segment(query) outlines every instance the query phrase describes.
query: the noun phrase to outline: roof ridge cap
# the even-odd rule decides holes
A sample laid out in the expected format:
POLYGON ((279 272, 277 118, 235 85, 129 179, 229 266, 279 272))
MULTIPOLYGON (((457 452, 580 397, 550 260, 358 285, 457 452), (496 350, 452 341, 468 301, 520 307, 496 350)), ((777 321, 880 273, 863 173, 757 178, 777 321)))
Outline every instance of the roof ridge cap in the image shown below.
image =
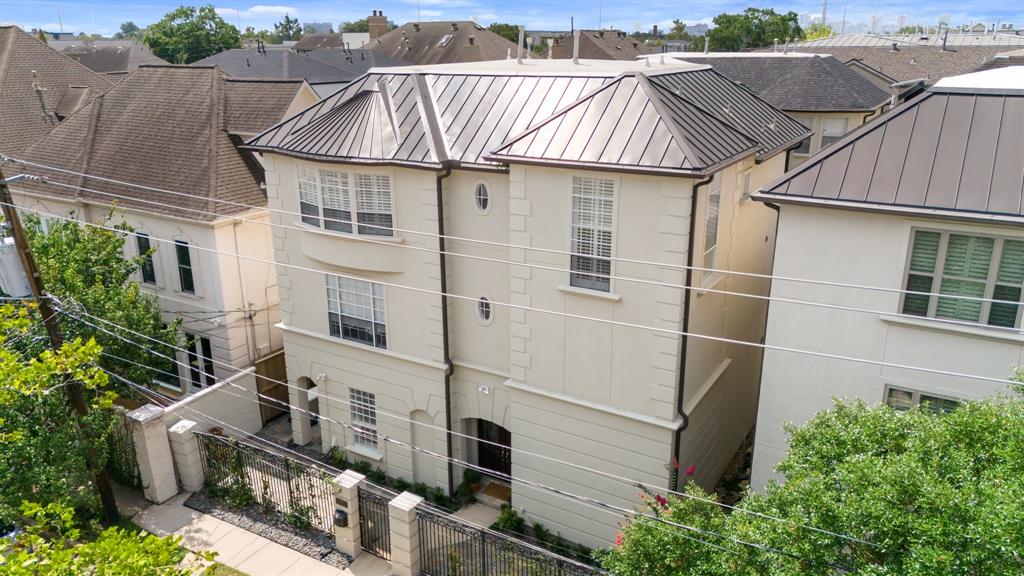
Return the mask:
POLYGON ((12 52, 18 28, 12 25, 10 26, 11 30, 7 39, 6 46, 2 53, 4 57, 0 62, 0 86, 3 86, 12 52))
POLYGON ((223 118, 223 108, 226 104, 225 87, 221 86, 224 79, 215 65, 211 70, 211 97, 210 142, 209 141, 210 151, 208 182, 206 209, 211 212, 217 212, 213 200, 217 192, 217 178, 220 159, 218 147, 218 135, 224 127, 223 118))
MULTIPOLYGON (((755 147, 761 147, 762 143, 758 140, 754 138, 745 131, 736 126, 731 122, 719 117, 696 102, 664 86, 658 85, 658 87, 670 93, 675 97, 693 107, 695 110, 736 133, 750 142, 755 147)), ((719 73, 714 72, 730 83, 736 84, 740 87, 749 89, 742 83, 736 83, 719 73)))

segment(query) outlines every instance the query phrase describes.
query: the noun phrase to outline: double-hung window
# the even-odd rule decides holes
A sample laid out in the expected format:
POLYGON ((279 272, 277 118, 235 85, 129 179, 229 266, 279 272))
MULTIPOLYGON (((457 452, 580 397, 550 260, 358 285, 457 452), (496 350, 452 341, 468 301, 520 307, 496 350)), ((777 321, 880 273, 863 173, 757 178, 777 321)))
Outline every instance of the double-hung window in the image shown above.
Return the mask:
MULTIPOLYGON (((808 155, 811 153, 813 134, 802 140, 799 146, 793 150, 793 154, 808 155)), ((814 124, 814 117, 795 117, 796 120, 809 130, 813 130, 814 124)))
POLYGON ((195 294, 195 286, 189 244, 181 240, 175 240, 175 252, 177 260, 177 266, 179 274, 179 280, 180 290, 185 293, 195 294))
POLYGON ((846 118, 825 118, 822 120, 821 143, 821 148, 824 148, 839 140, 846 134, 848 126, 848 122, 846 118))
POLYGON ((328 274, 326 280, 329 331, 332 336, 380 348, 387 348, 387 340, 384 313, 384 299, 383 286, 372 282, 336 276, 328 274))
POLYGON ((1019 327, 1022 290, 1024 286, 1024 240, 928 230, 914 230, 902 308, 902 313, 907 314, 977 323, 1003 327, 1019 327))
POLYGON ((349 388, 350 413, 351 421, 354 430, 353 437, 353 446, 377 450, 377 417, 375 402, 375 395, 358 389, 349 388))
POLYGON ((716 273, 716 259, 721 201, 722 180, 721 173, 717 173, 708 185, 708 192, 706 196, 704 216, 704 240, 702 265, 704 269, 702 273, 702 281, 707 283, 716 273))
POLYGON ((212 344, 209 338, 197 336, 190 333, 185 333, 185 347, 187 354, 190 384, 193 390, 215 384, 212 344))
POLYGON ((579 176, 572 177, 571 261, 570 285, 576 287, 606 292, 610 291, 611 262, 613 239, 613 225, 615 182, 609 179, 579 176))
POLYGON ((959 401, 930 395, 907 389, 888 387, 885 402, 893 408, 900 411, 906 411, 919 405, 922 410, 937 414, 949 413, 955 410, 959 405, 959 401))
POLYGON ((364 235, 393 236, 393 224, 390 176, 382 175, 352 174, 342 171, 327 169, 314 169, 300 165, 298 177, 299 200, 301 219, 303 223, 333 231, 352 233, 355 221, 357 233, 364 235), (353 202, 357 206, 356 221, 353 220, 353 202))
POLYGON ((140 272, 143 282, 149 284, 156 284, 156 275, 154 261, 150 239, 147 234, 136 232, 135 235, 137 249, 140 259, 140 272))

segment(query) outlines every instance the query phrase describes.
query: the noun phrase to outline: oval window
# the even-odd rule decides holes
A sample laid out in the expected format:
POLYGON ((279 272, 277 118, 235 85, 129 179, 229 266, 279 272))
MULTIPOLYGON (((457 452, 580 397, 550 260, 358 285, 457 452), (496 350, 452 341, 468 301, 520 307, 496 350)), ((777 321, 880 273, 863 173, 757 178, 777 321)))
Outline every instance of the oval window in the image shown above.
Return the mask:
POLYGON ((479 317, 482 321, 487 322, 491 319, 492 311, 491 305, 489 301, 486 297, 481 297, 478 302, 477 308, 479 317))
POLYGON ((477 209, 482 212, 487 212, 489 205, 489 193, 486 184, 482 183, 478 183, 475 190, 475 201, 477 209))

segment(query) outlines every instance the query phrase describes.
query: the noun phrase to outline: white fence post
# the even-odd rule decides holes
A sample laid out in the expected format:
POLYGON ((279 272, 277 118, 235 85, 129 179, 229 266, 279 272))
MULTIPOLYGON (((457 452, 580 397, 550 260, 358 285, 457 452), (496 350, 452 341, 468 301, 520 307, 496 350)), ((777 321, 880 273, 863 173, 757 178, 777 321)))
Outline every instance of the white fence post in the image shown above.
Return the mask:
POLYGON ((420 569, 419 531, 417 519, 416 507, 423 502, 423 498, 410 492, 402 492, 388 503, 389 513, 390 538, 391 554, 391 569, 390 574, 396 576, 418 576, 420 569))
POLYGON ((205 478, 199 447, 199 441, 193 431, 199 426, 196 422, 189 420, 181 420, 169 428, 167 432, 175 466, 180 480, 182 489, 189 492, 199 491, 203 486, 205 478))
POLYGON ((351 470, 347 470, 331 480, 335 495, 335 517, 334 521, 335 533, 335 547, 340 551, 354 558, 362 552, 361 545, 361 537, 359 525, 359 508, 358 491, 359 487, 365 480, 365 476, 351 470), (346 521, 340 521, 344 517, 346 521))
POLYGON ((159 504, 169 499, 179 493, 174 471, 174 466, 166 427, 163 418, 163 408, 150 404, 139 408, 129 413, 127 417, 132 433, 144 495, 146 499, 159 504))

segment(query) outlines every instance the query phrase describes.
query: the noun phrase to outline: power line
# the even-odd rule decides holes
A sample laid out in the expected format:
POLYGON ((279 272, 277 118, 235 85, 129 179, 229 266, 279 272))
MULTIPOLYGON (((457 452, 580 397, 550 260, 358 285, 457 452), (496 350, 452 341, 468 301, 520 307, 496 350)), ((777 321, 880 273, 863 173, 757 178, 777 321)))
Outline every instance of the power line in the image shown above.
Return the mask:
MULTIPOLYGON (((906 289, 838 282, 704 267, 613 256, 608 256, 606 260, 682 270, 689 270, 800 283, 902 294, 925 295, 938 295, 946 298, 976 301, 1012 302, 974 297, 920 292, 906 289)), ((397 232, 478 244, 554 254, 571 256, 594 257, 590 254, 540 247, 521 245, 441 234, 409 229, 405 229, 372 224, 359 224, 363 227, 392 230, 397 232)), ((98 176, 11 157, 0 154, 0 160, 83 177, 160 193, 174 195, 194 199, 195 195, 98 176)), ((216 198, 208 198, 214 202, 248 209, 272 212, 301 217, 301 213, 216 198)), ((87 189, 46 180, 46 183, 83 190, 87 189)), ((153 203, 150 201, 133 197, 123 197, 136 202, 153 203)), ((101 194, 114 195, 108 192, 94 191, 101 194)), ((530 266, 526 263, 515 263, 520 266, 530 266)), ((179 209, 184 207, 172 206, 179 209)))
MULTIPOLYGON (((896 317, 917 318, 922 316, 861 308, 776 296, 724 290, 712 287, 694 286, 628 276, 589 272, 587 276, 703 293, 712 293, 768 301, 774 301, 877 315, 884 314, 896 317)), ((363 243, 374 244, 493 263, 572 274, 573 270, 557 266, 515 261, 437 249, 369 238, 363 235, 351 235, 344 238, 363 243)), ((210 215, 221 216, 217 213, 199 209, 175 206, 170 204, 46 180, 45 183, 61 187, 91 192, 127 200, 210 215)), ((936 296, 945 299, 998 304, 1019 305, 1020 301, 910 290, 892 289, 901 293, 917 296, 936 296)), ((234 216, 233 218, 243 222, 304 232, 309 230, 299 226, 270 222, 263 220, 234 216)), ((932 321, 953 325, 976 326, 978 323, 944 318, 931 318, 932 321)), ((708 271, 725 274, 742 274, 731 270, 701 268, 686 266, 695 270, 708 271)), ((1016 327, 986 326, 990 329, 1017 333, 1016 327)), ((398 231, 403 230, 378 225, 358 224, 362 227, 380 228, 398 231)), ((354 221, 328 218, 322 220, 354 225, 354 221)), ((573 256, 578 254, 573 252, 555 251, 561 254, 573 256)), ((767 278, 777 278, 772 275, 755 274, 767 278)), ((440 238, 451 238, 445 235, 431 234, 440 238)), ((530 249, 513 245, 517 249, 530 249)))
MULTIPOLYGON (((618 326, 743 346, 749 346, 761 349, 808 355, 814 357, 834 359, 882 367, 895 368, 920 372, 1002 384, 1015 384, 1012 380, 895 363, 781 346, 666 328, 576 314, 498 301, 490 301, 491 305, 579 320, 583 320, 618 326)), ((350 279, 420 293, 447 297, 476 303, 478 299, 475 297, 382 281, 365 279, 357 276, 335 273, 287 263, 278 263, 271 260, 222 251, 198 245, 190 245, 190 248, 206 252, 244 259, 266 264, 319 274, 329 274, 339 278, 350 279)), ((25 208, 26 210, 72 221, 76 220, 46 212, 25 208)), ((84 225, 108 229, 112 228, 90 222, 79 222, 84 225)), ((167 243, 174 241, 151 235, 152 240, 167 243)))
MULTIPOLYGON (((824 534, 874 546, 871 542, 851 536, 826 530, 757 512, 743 509, 676 491, 663 489, 649 484, 619 476, 603 471, 556 459, 543 455, 516 448, 508 447, 512 451, 556 462, 623 482, 631 486, 642 486, 674 495, 749 513, 763 518, 784 522, 824 534)), ((188 368, 189 366, 171 357, 160 353, 134 341, 115 334, 97 325, 76 317, 80 321, 150 352, 151 354, 168 359, 175 363, 188 368)), ((419 422, 373 407, 377 412, 405 422, 422 425, 444 431, 441 427, 419 422)), ((313 413, 288 403, 257 393, 260 397, 268 399, 278 405, 282 404, 301 412, 313 413)), ((147 336, 83 312, 87 316, 122 329, 127 332, 152 340, 147 336)), ((302 389, 288 383, 257 375, 264 380, 300 390, 302 389)), ((351 406, 353 403, 324 394, 320 394, 323 398, 351 406)), ((227 380, 221 381, 249 394, 249 391, 234 383, 227 380)), ((452 431, 455 435, 476 440, 480 439, 464 434, 452 431)), ((242 370, 218 361, 214 361, 238 371, 242 370)), ((505 447, 497 443, 483 440, 489 444, 505 447)), ((317 415, 321 419, 333 422, 334 420, 317 415)), ((346 429, 351 426, 342 424, 346 429)), ((356 402, 360 406, 369 406, 356 402)), ((248 400, 254 399, 238 396, 248 400)), ((179 347, 178 351, 185 351, 179 347)))

